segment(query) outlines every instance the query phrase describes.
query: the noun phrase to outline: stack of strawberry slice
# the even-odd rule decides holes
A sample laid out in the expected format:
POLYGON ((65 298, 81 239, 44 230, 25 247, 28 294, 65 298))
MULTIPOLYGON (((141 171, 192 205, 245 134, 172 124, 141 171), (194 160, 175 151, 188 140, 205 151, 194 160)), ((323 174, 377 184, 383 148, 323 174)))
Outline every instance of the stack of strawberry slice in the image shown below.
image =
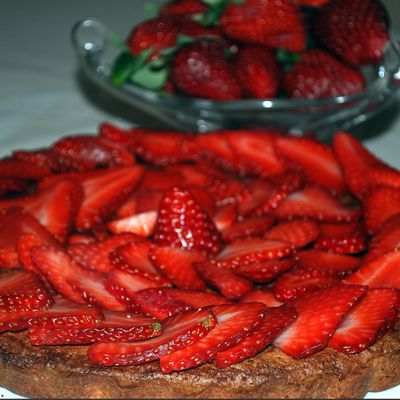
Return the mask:
POLYGON ((217 131, 199 136, 183 133, 135 128, 127 130, 103 122, 97 135, 66 137, 46 149, 14 152, 10 157, 0 160, 0 176, 6 183, 0 204, 0 332, 27 330, 32 345, 91 344, 87 354, 93 363, 105 365, 135 365, 158 359, 163 372, 183 370, 214 360, 217 367, 225 367, 257 354, 271 344, 295 358, 306 357, 329 346, 341 352, 356 353, 372 345, 396 323, 399 314, 400 216, 400 172, 378 159, 357 139, 345 132, 336 132, 332 147, 308 138, 291 137, 279 132, 265 131, 217 131))

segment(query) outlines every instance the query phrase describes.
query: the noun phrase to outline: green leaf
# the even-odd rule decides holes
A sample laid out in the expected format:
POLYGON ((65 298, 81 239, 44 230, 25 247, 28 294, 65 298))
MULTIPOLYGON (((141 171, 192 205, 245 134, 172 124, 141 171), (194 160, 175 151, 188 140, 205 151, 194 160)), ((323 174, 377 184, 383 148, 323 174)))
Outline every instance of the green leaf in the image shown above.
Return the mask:
POLYGON ((154 70, 150 64, 146 64, 141 68, 135 71, 130 77, 130 81, 135 84, 144 88, 152 90, 159 90, 163 88, 167 80, 169 73, 169 69, 165 67, 164 69, 154 70))
POLYGON ((125 42, 119 35, 114 32, 110 32, 112 31, 108 32, 108 38, 113 45, 118 48, 122 51, 128 50, 128 48, 125 42))
POLYGON ((160 6, 149 2, 150 3, 145 3, 144 8, 144 10, 148 18, 149 20, 158 16, 160 11, 160 6))
POLYGON ((111 83, 117 86, 122 86, 126 81, 135 69, 136 61, 130 52, 125 51, 120 54, 114 62, 110 78, 111 83))
POLYGON ((225 3, 228 1, 226 0, 202 0, 203 3, 209 6, 217 6, 221 4, 221 3, 225 3))

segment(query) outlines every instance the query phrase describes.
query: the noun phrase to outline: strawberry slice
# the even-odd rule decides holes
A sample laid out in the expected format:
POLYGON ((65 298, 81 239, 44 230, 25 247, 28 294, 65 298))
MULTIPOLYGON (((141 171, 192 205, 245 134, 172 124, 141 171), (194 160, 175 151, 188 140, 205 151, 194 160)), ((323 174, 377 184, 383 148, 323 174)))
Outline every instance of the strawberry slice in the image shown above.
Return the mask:
POLYGON ((135 305, 136 309, 143 313, 154 317, 161 320, 188 309, 192 308, 191 306, 177 297, 172 295, 165 289, 169 288, 151 288, 129 293, 135 305))
POLYGON ((195 309, 200 308, 204 308, 213 305, 226 304, 230 302, 220 295, 216 293, 209 291, 184 290, 173 288, 162 288, 162 292, 173 298, 186 304, 195 309))
POLYGON ((136 128, 137 140, 135 151, 143 160, 155 165, 162 166, 178 164, 192 159, 192 137, 187 132, 185 133, 164 130, 158 131, 142 128, 136 128))
POLYGON ((222 206, 217 209, 213 217, 213 221, 217 229, 221 232, 228 229, 232 224, 236 221, 238 212, 237 211, 237 204, 227 204, 222 206))
POLYGON ((115 251, 113 255, 111 256, 116 263, 115 265, 117 268, 126 270, 135 273, 137 269, 143 272, 157 275, 159 273, 150 260, 149 255, 149 250, 152 245, 151 241, 140 241, 138 242, 132 242, 123 246, 118 247, 115 251))
POLYGON ((75 262, 84 267, 91 270, 95 270, 101 272, 107 272, 113 268, 110 258, 111 253, 117 248, 121 246, 138 240, 137 236, 129 234, 125 234, 121 235, 116 235, 104 240, 92 243, 82 243, 69 246, 67 250, 69 254, 75 262))
POLYGON ((128 198, 129 194, 133 191, 142 175, 144 167, 136 166, 130 167, 119 167, 102 171, 102 175, 94 174, 92 176, 82 180, 82 184, 84 195, 84 199, 78 212, 76 223, 77 230, 86 230, 91 228, 97 224, 102 222, 114 213, 123 202, 128 198))
POLYGON ((163 321, 163 333, 158 337, 134 343, 101 343, 92 345, 88 350, 88 357, 92 363, 108 366, 117 365, 136 365, 159 359, 165 355, 178 350, 184 348, 190 344, 191 346, 212 331, 217 323, 216 319, 210 311, 204 310, 189 310, 170 317, 163 321))
POLYGON ((353 254, 361 252, 366 249, 366 234, 360 223, 349 223, 347 224, 321 224, 320 227, 321 234, 317 241, 315 242, 314 247, 321 250, 332 251, 336 253, 349 254, 353 254))
POLYGON ((285 353, 295 358, 303 358, 315 353, 325 348, 340 323, 343 319, 357 302, 366 292, 366 287, 351 285, 336 285, 329 288, 316 291, 306 296, 302 296, 295 300, 292 304, 296 309, 299 317, 274 340, 274 345, 281 349, 285 353))
POLYGON ((205 258, 199 251, 189 251, 171 247, 162 247, 152 246, 149 251, 149 257, 155 267, 161 275, 165 277, 177 287, 181 289, 200 290, 206 289, 203 281, 199 276, 192 263, 204 262, 205 258))
POLYGON ((319 227, 315 222, 308 220, 295 220, 287 222, 282 222, 275 226, 270 229, 264 236, 265 238, 273 240, 279 240, 288 242, 292 244, 296 249, 302 248, 315 241, 318 237, 320 233, 319 227))
POLYGON ((96 238, 95 238, 89 234, 77 233, 73 234, 71 234, 68 238, 68 243, 67 243, 69 246, 79 244, 83 244, 94 243, 96 242, 96 238))
POLYGON ((190 250, 195 249, 207 254, 213 255, 219 252, 221 247, 221 240, 220 235, 212 220, 196 201, 194 197, 188 189, 181 187, 175 187, 165 192, 160 204, 157 222, 154 235, 154 243, 160 246, 170 246, 190 250))
POLYGON ((97 305, 104 309, 109 309, 119 311, 125 311, 126 307, 106 290, 103 274, 93 271, 89 271, 75 263, 69 255, 61 249, 49 246, 42 246, 38 247, 33 247, 31 251, 31 256, 34 263, 39 270, 58 292, 69 299, 78 303, 85 303, 97 305))
POLYGON ((344 174, 346 184, 349 189, 356 197, 361 198, 364 193, 368 188, 370 184, 369 180, 371 167, 372 168, 384 166, 384 164, 370 152, 368 150, 359 140, 349 133, 345 132, 337 132, 333 138, 333 149, 340 164, 344 174))
POLYGON ((55 238, 33 217, 24 209, 17 207, 11 207, 6 209, 0 210, 0 266, 3 268, 15 268, 19 266, 19 261, 16 249, 16 244, 21 235, 25 233, 31 233, 38 237, 42 241, 48 244, 55 246, 59 245, 55 238))
POLYGON ((240 301, 242 303, 249 303, 256 302, 265 304, 268 307, 278 307, 283 304, 283 303, 277 300, 276 299, 273 294, 272 290, 268 289, 256 289, 258 290, 253 290, 241 298, 240 301))
POLYGON ((149 211, 145 212, 138 213, 118 219, 116 219, 107 224, 108 228, 111 232, 115 234, 130 233, 137 235, 141 237, 146 238, 152 235, 154 231, 156 223, 158 219, 158 215, 157 211, 149 211))
POLYGON ((54 153, 50 150, 46 148, 35 150, 19 150, 13 151, 12 156, 14 159, 39 166, 48 170, 54 173, 66 172, 68 170, 65 165, 62 165, 62 163, 54 153))
POLYGON ((51 170, 45 166, 38 165, 34 163, 26 161, 15 159, 5 158, 0 161, 0 178, 12 178, 33 180, 37 180, 42 178, 51 174, 51 170))
POLYGON ((209 309, 215 316, 217 320, 217 325, 207 335, 197 342, 180 350, 175 351, 160 358, 160 365, 162 373, 168 373, 174 371, 180 371, 203 364, 215 358, 216 354, 234 346, 248 336, 260 326, 263 320, 265 312, 265 306, 260 303, 239 303, 228 305, 218 305, 214 306, 209 309))
POLYGON ((16 193, 21 192, 25 190, 27 186, 27 182, 25 180, 16 178, 0 178, 0 197, 4 196, 5 194, 12 193, 16 193))
POLYGON ((312 271, 299 268, 296 268, 278 278, 273 287, 274 296, 279 300, 283 302, 299 297, 307 293, 337 284, 340 280, 338 277, 331 275, 321 275, 312 271))
POLYGON ((203 279, 211 286, 218 289, 226 299, 230 300, 237 300, 252 290, 252 284, 248 280, 241 277, 229 270, 215 265, 211 263, 204 262, 202 263, 194 263, 196 270, 203 279))
POLYGON ((371 346, 379 339, 394 325, 397 320, 397 315, 400 299, 400 294, 398 290, 389 288, 381 288, 377 289, 370 289, 362 299, 354 306, 338 328, 330 340, 329 345, 339 351, 346 354, 352 354, 360 352, 371 346))
POLYGON ((253 214, 259 216, 271 213, 289 194, 302 188, 304 184, 304 175, 300 171, 294 170, 289 170, 280 175, 275 177, 271 177, 269 182, 273 184, 273 186, 269 191, 268 189, 264 199, 253 212, 253 214))
POLYGON ((279 136, 274 132, 264 131, 242 131, 229 131, 228 140, 230 146, 238 156, 239 162, 245 166, 245 173, 249 173, 261 176, 267 176, 267 177, 281 174, 285 171, 286 167, 282 161, 277 156, 274 145, 276 140, 279 136))
POLYGON ((13 205, 21 206, 33 216, 44 226, 63 244, 69 232, 73 226, 76 212, 80 205, 83 195, 79 183, 69 180, 61 180, 53 186, 42 190, 37 194, 15 200, 3 200, 0 204, 1 209, 13 205))
POLYGON ((310 183, 314 183, 337 193, 342 193, 345 189, 345 184, 341 168, 331 148, 327 145, 310 138, 303 138, 291 136, 284 136, 276 139, 275 144, 277 151, 291 162, 300 167, 310 183))
POLYGON ((259 217, 249 217, 235 223, 234 223, 226 229, 222 231, 222 235, 225 242, 231 242, 239 239, 243 239, 253 237, 257 237, 261 236, 264 232, 273 225, 275 221, 275 217, 271 215, 266 215, 259 217))
MULTIPOLYGON (((238 211, 239 215, 244 217, 252 214, 266 203, 269 201, 270 197, 274 190, 274 187, 269 180, 262 179, 258 179, 251 182, 246 189, 241 193, 239 202, 238 203, 238 211)), ((265 215, 263 213, 257 215, 265 215)))
POLYGON ((394 188, 386 186, 374 186, 366 195, 363 201, 365 222, 366 227, 369 233, 373 234, 391 217, 400 212, 400 188, 394 188))
POLYGON ((298 264, 301 269, 309 271, 315 276, 333 276, 341 278, 355 271, 360 266, 360 259, 352 256, 311 249, 309 250, 296 253, 296 259, 298 264))
POLYGON ((41 310, 48 308, 53 303, 53 299, 37 275, 27 271, 15 271, 0 275, 0 312, 15 312, 41 310))
POLYGON ((121 341, 130 342, 148 339, 158 336, 162 333, 162 327, 160 323, 153 318, 144 316, 139 314, 133 314, 110 311, 104 311, 104 319, 100 320, 97 325, 90 327, 80 327, 82 328, 68 327, 58 328, 39 326, 30 327, 28 334, 31 345, 57 345, 88 344, 98 342, 117 342, 121 341))
POLYGON ((326 222, 352 222, 357 221, 361 213, 359 209, 354 207, 346 206, 323 189, 316 187, 306 187, 303 190, 291 193, 282 201, 275 211, 276 214, 279 218, 288 219, 296 217, 301 217, 310 218, 326 222))
POLYGON ((16 331, 25 329, 29 327, 42 326, 51 329, 67 327, 68 328, 77 328, 97 325, 102 318, 104 318, 102 312, 97 308, 75 303, 60 296, 54 296, 54 303, 48 309, 42 310, 35 310, 15 312, 0 312, 0 332, 9 331, 16 331))
POLYGON ((79 166, 78 170, 88 170, 95 169, 99 167, 104 167, 127 166, 135 164, 134 156, 130 153, 121 145, 106 138, 88 135, 73 136, 60 139, 51 146, 51 151, 55 153, 60 159, 70 159, 72 164, 79 166))
POLYGON ((224 351, 218 352, 215 358, 215 363, 217 367, 224 368, 248 358, 253 357, 258 353, 265 349, 273 340, 297 318, 297 312, 295 308, 285 306, 266 310, 264 318, 259 328, 238 344, 224 351))
POLYGON ((292 245, 287 242, 256 238, 254 239, 250 239, 233 242, 225 246, 223 250, 219 253, 215 259, 217 265, 228 268, 237 266, 241 264, 246 264, 273 259, 282 258, 288 256, 292 253, 293 249, 292 245))
MULTIPOLYGON (((400 248, 400 225, 394 225, 390 227, 386 224, 384 224, 379 231, 379 233, 374 236, 369 243, 370 251, 366 255, 363 260, 365 262, 370 261, 375 258, 396 249, 400 248)), ((396 215, 396 219, 398 220, 399 215, 396 215)))
POLYGON ((146 190, 153 191, 164 191, 169 189, 174 186, 181 184, 183 177, 179 169, 170 170, 164 169, 146 169, 144 172, 143 177, 140 184, 141 189, 145 188, 146 190))
POLYGON ((280 259, 275 259, 252 263, 246 264, 240 264, 234 268, 234 272, 239 275, 244 277, 253 282, 260 283, 264 283, 269 281, 290 270, 294 265, 294 260, 290 258, 280 259))
POLYGON ((344 283, 352 284, 367 285, 370 287, 391 287, 400 289, 400 274, 398 273, 400 264, 400 253, 397 249, 378 257, 367 263, 361 265, 359 269, 351 275, 344 279, 344 283))
POLYGON ((124 129, 108 122, 102 122, 99 126, 99 136, 107 139, 112 142, 117 143, 121 145, 130 151, 134 151, 137 145, 137 140, 140 134, 140 133, 136 131, 136 128, 130 129, 124 129))

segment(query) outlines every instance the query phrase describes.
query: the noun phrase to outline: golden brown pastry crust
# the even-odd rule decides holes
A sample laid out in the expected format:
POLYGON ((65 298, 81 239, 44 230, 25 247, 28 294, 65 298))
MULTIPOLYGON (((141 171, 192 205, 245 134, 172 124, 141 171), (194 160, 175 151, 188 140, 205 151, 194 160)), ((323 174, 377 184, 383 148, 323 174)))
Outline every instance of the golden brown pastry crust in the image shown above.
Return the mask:
POLYGON ((369 391, 380 391, 400 384, 400 323, 395 328, 376 344, 358 355, 346 356, 331 349, 327 349, 305 359, 296 360, 271 347, 253 358, 224 369, 217 368, 213 363, 179 373, 161 374, 157 362, 133 367, 105 367, 91 365, 86 356, 87 346, 30 346, 25 332, 16 334, 8 333, 0 335, 0 385, 21 395, 29 397, 74 398, 275 398, 361 398, 369 391))

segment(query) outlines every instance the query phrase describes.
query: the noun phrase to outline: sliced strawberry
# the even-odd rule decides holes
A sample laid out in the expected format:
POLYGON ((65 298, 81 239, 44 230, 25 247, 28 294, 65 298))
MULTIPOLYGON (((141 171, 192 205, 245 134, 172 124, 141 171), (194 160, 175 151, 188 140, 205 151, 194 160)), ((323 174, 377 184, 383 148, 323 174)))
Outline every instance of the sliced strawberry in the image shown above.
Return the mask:
POLYGON ((110 311, 104 311, 104 319, 99 321, 97 325, 92 327, 72 328, 51 328, 40 326, 30 327, 28 335, 31 344, 36 345, 58 345, 87 344, 99 342, 131 342, 148 339, 158 336, 162 333, 162 328, 160 323, 153 318, 144 316, 139 314, 133 314, 110 311))
POLYGON ((233 224, 222 232, 223 239, 227 242, 231 242, 240 239, 255 237, 260 237, 264 233, 273 225, 276 220, 274 216, 270 215, 266 215, 261 217, 251 217, 245 218, 233 224))
POLYGON ((25 180, 16 178, 0 178, 0 197, 5 195, 6 194, 11 192, 16 193, 21 192, 25 190, 27 186, 27 182, 25 180))
POLYGON ((24 179, 35 180, 40 179, 51 174, 51 170, 47 167, 38 165, 34 163, 20 160, 16 159, 7 158, 3 158, 0 162, 0 177, 5 178, 11 178, 24 179))
POLYGON ((169 296, 188 305, 193 308, 203 308, 212 305, 226 304, 230 302, 220 295, 216 293, 207 291, 184 290, 173 288, 163 288, 162 291, 169 296))
POLYGON ((137 144, 137 140, 140 134, 141 133, 136 131, 136 128, 130 129, 124 129, 108 122, 102 122, 99 126, 99 136, 100 136, 109 140, 112 142, 117 143, 129 150, 132 151, 136 148, 137 144))
POLYGON ((275 240, 280 240, 288 242, 292 244, 296 248, 301 248, 306 246, 316 240, 320 233, 319 227, 315 222, 308 220, 295 220, 287 222, 282 222, 275 226, 270 229, 264 236, 265 238, 275 240))
POLYGON ((312 271, 299 268, 296 268, 278 278, 273 287, 274 296, 279 300, 283 302, 299 297, 307 293, 323 288, 335 285, 341 280, 338 277, 330 275, 322 275, 316 274, 312 271))
MULTIPOLYGON (((143 188, 139 188, 139 189, 135 194, 136 199, 137 203, 137 209, 136 214, 151 211, 157 211, 164 192, 162 191, 152 191, 144 190, 143 188)), ((124 215, 127 216, 129 215, 124 215)))
POLYGON ((400 294, 398 290, 389 288, 381 288, 377 289, 370 289, 362 299, 355 305, 336 331, 330 340, 329 345, 337 350, 347 354, 352 354, 360 352, 371 346, 379 339, 394 325, 397 320, 397 315, 400 299, 400 294))
POLYGON ((236 204, 242 200, 241 195, 242 192, 245 191, 246 187, 245 183, 230 176, 228 177, 218 178, 214 179, 210 186, 204 187, 208 191, 217 207, 222 207, 228 205, 236 204))
POLYGON ((300 167, 306 176, 309 182, 322 186, 337 193, 345 191, 345 185, 341 168, 331 148, 327 145, 310 138, 303 138, 292 136, 285 136, 276 139, 275 144, 277 151, 291 162, 300 167))
POLYGON ((0 203, 0 207, 7 207, 11 205, 18 205, 24 208, 44 226, 62 243, 65 241, 67 235, 73 226, 76 214, 76 210, 79 208, 83 195, 79 183, 69 180, 61 180, 53 186, 42 190, 37 194, 15 200, 4 200, 0 203))
POLYGON ((249 303, 256 302, 265 304, 268 307, 278 307, 283 304, 283 303, 277 300, 276 299, 273 294, 272 290, 268 289, 256 289, 258 290, 253 290, 241 298, 240 301, 242 303, 249 303))
POLYGON ((61 159, 66 158, 70 159, 75 165, 84 166, 78 170, 86 170, 95 169, 99 167, 104 167, 127 166, 135 164, 135 160, 132 154, 127 151, 123 146, 106 138, 102 137, 86 135, 80 136, 71 136, 60 139, 51 146, 51 150, 61 159))
POLYGON ((165 290, 169 288, 150 288, 135 292, 130 294, 134 303, 136 308, 141 312, 154 317, 158 319, 163 320, 168 317, 188 309, 192 308, 189 304, 172 295, 165 290))
POLYGON ((147 241, 140 242, 132 242, 126 245, 119 247, 114 251, 115 255, 113 259, 119 258, 127 264, 124 268, 121 263, 117 263, 115 267, 122 269, 126 269, 128 272, 131 271, 135 272, 136 268, 146 273, 158 274, 157 269, 153 265, 149 257, 149 250, 151 246, 151 242, 147 241))
POLYGON ((139 133, 136 145, 136 154, 146 161, 153 164, 163 166, 177 164, 185 161, 189 161, 192 159, 191 152, 192 148, 191 141, 191 137, 188 133, 184 133, 172 131, 157 131, 141 128, 136 128, 137 133, 139 133))
POLYGON ((0 275, 0 312, 15 312, 41 310, 48 308, 53 303, 53 299, 37 275, 27 271, 15 271, 0 275))
POLYGON ((369 180, 370 169, 384 164, 370 152, 368 150, 359 140, 349 133, 345 132, 337 132, 333 138, 333 149, 338 159, 344 174, 346 185, 356 197, 361 198, 364 193, 368 188, 370 183, 369 180))
POLYGON ((360 215, 360 210, 354 207, 346 206, 323 189, 316 187, 306 187, 303 190, 291 193, 282 201, 275 211, 276 215, 280 218, 289 219, 287 218, 302 217, 310 218, 326 222, 352 222, 357 220, 360 215))
POLYGON ((75 233, 77 234, 72 234, 68 237, 68 241, 67 245, 71 246, 72 245, 81 244, 85 244, 92 243, 96 242, 96 238, 89 234, 83 234, 75 233))
POLYGON ((54 173, 65 172, 69 170, 64 166, 57 156, 50 149, 42 148, 44 149, 32 150, 21 150, 13 151, 12 156, 14 159, 32 164, 48 169, 54 173))
POLYGON ((265 193, 266 195, 263 201, 253 210, 253 214, 259 216, 271 213, 289 194, 302 188, 304 184, 304 175, 300 171, 294 170, 289 170, 280 175, 271 178, 269 182, 273 184, 273 187, 265 193))
POLYGON ((360 223, 350 223, 348 224, 321 224, 320 227, 321 235, 313 246, 317 249, 331 251, 336 253, 351 254, 358 253, 366 249, 366 234, 360 223))
POLYGON ((220 305, 214 306, 209 309, 215 316, 218 324, 203 338, 196 343, 161 357, 160 361, 161 371, 167 373, 174 371, 179 371, 194 367, 210 361, 215 358, 216 354, 234 346, 248 336, 260 326, 264 317, 265 309, 265 305, 258 303, 239 303, 230 305, 220 305))
POLYGON ((206 336, 208 332, 214 328, 217 322, 216 319, 210 311, 204 310, 189 310, 170 317, 163 322, 163 333, 156 338, 150 339, 135 343, 115 343, 111 344, 101 343, 93 345, 89 348, 88 353, 89 358, 92 363, 108 366, 115 365, 135 365, 158 359, 165 355, 178 350, 194 343, 206 336))
POLYGON ((282 174, 285 170, 285 165, 277 156, 274 145, 275 141, 278 136, 275 132, 263 131, 230 131, 228 137, 229 144, 237 155, 241 163, 245 165, 245 170, 244 172, 262 176, 272 176, 282 174))
POLYGON ((246 190, 242 192, 240 200, 238 203, 238 211, 240 216, 246 216, 250 215, 258 209, 264 204, 270 200, 270 196, 273 192, 274 188, 270 181, 263 179, 258 179, 251 182, 246 190))
POLYGON ((340 254, 317 250, 308 250, 306 251, 298 252, 296 255, 297 262, 300 268, 311 272, 315 276, 333 276, 341 278, 356 270, 360 264, 360 259, 352 256, 340 254))
POLYGON ((368 232, 372 234, 378 230, 381 225, 391 217, 400 212, 400 188, 394 188, 386 186, 374 186, 368 193, 363 200, 365 223, 368 232))
POLYGON ((152 279, 146 274, 139 271, 136 273, 128 272, 123 270, 113 269, 108 272, 105 284, 105 286, 109 292, 113 294, 119 301, 125 304, 127 309, 135 309, 135 305, 134 296, 136 292, 151 288, 158 288, 164 285, 169 285, 168 281, 163 281, 152 279))
POLYGON ((237 205, 235 204, 226 204, 226 205, 219 207, 213 217, 213 221, 216 227, 220 232, 225 230, 227 229, 236 221, 237 217, 237 205))
POLYGON ((275 278, 291 269, 294 265, 294 260, 291 258, 287 258, 283 259, 275 259, 252 263, 246 264, 240 264, 234 268, 234 272, 239 275, 244 277, 253 282, 260 283, 264 283, 269 281, 275 278))
POLYGON ((79 230, 86 230, 101 222, 108 217, 113 214, 135 188, 143 172, 143 168, 139 166, 123 167, 105 170, 101 175, 95 175, 91 178, 84 179, 82 183, 84 194, 84 199, 77 215, 76 226, 79 230))
POLYGON ((326 289, 319 290, 308 295, 300 297, 292 303, 298 312, 298 318, 274 340, 274 345, 281 349, 285 353, 295 358, 303 358, 315 353, 323 349, 327 346, 328 342, 343 319, 357 302, 366 292, 366 287, 351 285, 336 285, 326 289))
POLYGON ((179 170, 179 169, 170 170, 162 169, 146 169, 144 173, 140 184, 142 189, 144 188, 151 191, 162 191, 167 190, 174 186, 181 184, 183 177, 179 170))
POLYGON ((53 305, 47 309, 43 310, 36 310, 7 313, 0 312, 0 332, 7 331, 16 331, 25 329, 29 327, 40 326, 46 327, 50 329, 67 327, 70 328, 77 328, 97 325, 102 318, 104 318, 102 312, 97 308, 75 303, 60 296, 55 296, 53 305))
POLYGON ((229 270, 215 265, 211 263, 204 262, 202 263, 194 263, 196 270, 203 279, 211 286, 218 289, 226 299, 230 300, 237 300, 252 290, 252 284, 248 280, 241 277, 229 270))
POLYGON ((221 247, 221 239, 219 233, 211 219, 196 201, 194 197, 188 189, 181 187, 175 187, 170 190, 165 192, 160 204, 157 222, 154 235, 154 240, 157 245, 164 246, 170 246, 189 250, 195 249, 211 255, 218 253, 221 247))
POLYGON ((16 245, 17 241, 23 233, 31 233, 47 244, 58 246, 58 243, 54 237, 33 217, 25 210, 18 207, 12 207, 0 211, 0 266, 4 268, 14 268, 19 266, 19 260, 16 251, 16 245))
POLYGON ((82 243, 69 246, 67 250, 69 255, 73 258, 75 262, 84 267, 91 270, 95 270, 101 272, 107 272, 114 267, 113 266, 110 260, 110 254, 117 248, 123 245, 140 240, 135 235, 127 234, 111 236, 110 238, 92 243, 82 243))
POLYGON ((386 165, 378 166, 371 169, 368 176, 371 185, 384 185, 397 188, 400 188, 400 171, 396 169, 386 165))
MULTIPOLYGON (((108 239, 112 236, 107 228, 105 224, 100 223, 95 225, 91 228, 91 232, 95 238, 99 241, 103 241, 108 239)), ((138 240, 139 240, 139 238, 135 238, 138 240)))
POLYGON ((296 320, 297 316, 297 312, 295 308, 287 306, 266 310, 264 318, 259 328, 238 344, 224 351, 218 352, 215 358, 215 366, 224 368, 248 358, 253 357, 258 353, 265 349, 280 333, 296 320))
POLYGON ((41 246, 39 247, 33 247, 31 251, 31 256, 34 264, 58 292, 73 301, 80 303, 84 302, 97 305, 105 309, 109 309, 119 311, 125 311, 126 307, 106 290, 103 275, 95 271, 89 271, 75 263, 67 253, 58 248, 47 246, 41 246))
POLYGON ((370 287, 391 287, 400 289, 400 274, 398 273, 400 264, 400 251, 395 250, 376 258, 369 262, 361 265, 359 269, 343 281, 345 283, 352 284, 367 285, 370 287))
POLYGON ((206 289, 203 281, 199 276, 192 263, 204 262, 205 258, 199 251, 189 251, 171 247, 162 247, 152 246, 149 251, 149 257, 155 267, 161 275, 165 277, 177 287, 181 289, 200 290, 206 289))
POLYGON ((364 262, 372 259, 396 249, 400 248, 400 225, 394 225, 390 228, 386 223, 381 228, 378 234, 374 236, 371 240, 369 244, 370 250, 364 258, 364 262))
POLYGON ((205 134, 196 136, 195 141, 196 149, 201 158, 208 162, 210 162, 228 171, 237 171, 238 159, 237 155, 233 150, 228 141, 227 135, 222 131, 217 132, 212 132, 205 134))
POLYGON ((293 249, 292 245, 287 242, 256 238, 254 239, 250 239, 233 242, 225 246, 223 250, 218 254, 215 260, 218 265, 229 268, 230 267, 234 267, 244 263, 246 264, 273 259, 282 258, 291 254, 293 249))
POLYGON ((153 234, 158 217, 157 211, 147 211, 111 221, 108 225, 109 230, 115 234, 130 233, 146 238, 153 234))

